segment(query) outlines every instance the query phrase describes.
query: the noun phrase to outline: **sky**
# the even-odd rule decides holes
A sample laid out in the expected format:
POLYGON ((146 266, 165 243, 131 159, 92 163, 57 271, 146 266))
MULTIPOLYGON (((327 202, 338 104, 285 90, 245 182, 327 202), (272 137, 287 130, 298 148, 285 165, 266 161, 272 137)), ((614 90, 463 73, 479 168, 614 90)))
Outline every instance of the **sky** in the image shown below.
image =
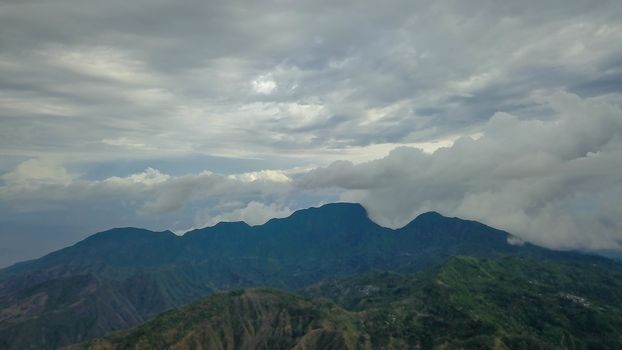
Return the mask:
POLYGON ((336 201, 362 202, 373 221, 388 227, 400 227, 427 210, 479 221, 510 232, 522 240, 551 248, 622 252, 622 1, 505 1, 337 1, 238 1, 190 0, 170 1, 0 0, 0 267, 37 257, 112 227, 136 226, 179 233, 225 221, 241 220, 258 225, 273 217, 285 217, 294 210, 336 201))

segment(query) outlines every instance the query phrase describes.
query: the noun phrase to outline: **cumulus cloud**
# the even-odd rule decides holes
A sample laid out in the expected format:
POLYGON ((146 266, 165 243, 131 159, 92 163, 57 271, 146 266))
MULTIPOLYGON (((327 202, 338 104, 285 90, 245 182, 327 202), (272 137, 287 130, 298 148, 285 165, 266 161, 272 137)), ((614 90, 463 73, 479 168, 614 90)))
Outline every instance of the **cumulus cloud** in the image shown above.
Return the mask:
POLYGON ((30 159, 21 163, 12 171, 5 174, 0 177, 9 185, 7 186, 22 188, 26 187, 35 188, 41 185, 65 185, 71 182, 72 176, 62 166, 51 160, 30 159))
POLYGON ((262 94, 269 94, 273 92, 278 86, 276 82, 269 76, 261 76, 256 79, 252 81, 252 86, 255 91, 256 92, 262 94))
POLYGON ((256 171, 239 174, 231 175, 230 174, 229 178, 245 182, 265 181, 272 182, 278 182, 287 183, 291 181, 291 178, 287 175, 285 171, 273 170, 264 170, 260 171, 256 171))
POLYGON ((101 199, 112 198, 131 201, 136 207, 138 213, 149 214, 161 214, 175 211, 181 208, 188 202, 195 200, 204 201, 208 199, 226 198, 230 201, 240 197, 253 196, 260 197, 264 195, 287 193, 290 178, 281 171, 267 170, 229 175, 217 174, 207 171, 196 174, 173 176, 163 173, 156 169, 148 168, 142 172, 122 177, 115 176, 100 180, 71 179, 64 168, 58 165, 51 167, 43 167, 38 159, 31 159, 18 165, 16 169, 3 177, 9 182, 0 188, 0 194, 9 207, 15 207, 21 202, 28 202, 30 210, 37 211, 37 201, 43 204, 49 201, 62 202, 87 201, 93 203, 101 199))
POLYGON ((413 148, 398 148, 384 158, 356 165, 347 161, 334 162, 330 166, 316 169, 299 179, 297 184, 305 188, 319 188, 332 187, 343 190, 342 200, 361 201, 369 210, 372 218, 382 224, 395 227, 402 226, 419 213, 434 209, 448 215, 476 219, 507 230, 527 241, 554 248, 599 249, 622 249, 622 171, 622 109, 619 104, 599 98, 581 98, 571 93, 556 93, 551 95, 535 97, 553 112, 548 120, 526 119, 507 113, 498 112, 485 124, 478 139, 466 137, 457 140, 453 145, 428 154, 413 148))

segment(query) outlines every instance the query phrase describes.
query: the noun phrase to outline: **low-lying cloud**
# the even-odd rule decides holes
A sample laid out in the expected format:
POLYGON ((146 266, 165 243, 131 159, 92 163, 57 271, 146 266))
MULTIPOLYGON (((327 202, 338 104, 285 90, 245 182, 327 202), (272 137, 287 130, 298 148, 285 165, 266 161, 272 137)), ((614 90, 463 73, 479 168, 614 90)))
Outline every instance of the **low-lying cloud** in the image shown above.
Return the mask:
POLYGON ((343 190, 340 199, 364 203, 373 219, 381 224, 396 227, 404 225, 420 212, 435 210, 445 214, 480 220, 494 226, 505 229, 530 242, 555 248, 602 249, 622 249, 622 125, 622 110, 619 104, 608 102, 606 98, 582 98, 569 93, 557 93, 545 97, 537 97, 544 107, 552 111, 549 120, 526 119, 502 112, 495 114, 483 127, 479 138, 463 137, 449 147, 427 154, 416 148, 397 148, 384 158, 360 164, 338 161, 327 167, 315 169, 298 180, 297 185, 308 189, 335 188, 343 190))

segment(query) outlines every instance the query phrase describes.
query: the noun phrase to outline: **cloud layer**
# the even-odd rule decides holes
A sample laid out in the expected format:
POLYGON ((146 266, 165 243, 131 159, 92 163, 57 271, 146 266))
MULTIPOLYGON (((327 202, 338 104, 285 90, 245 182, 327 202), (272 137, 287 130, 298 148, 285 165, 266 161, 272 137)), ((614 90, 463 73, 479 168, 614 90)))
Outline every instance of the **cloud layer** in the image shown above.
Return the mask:
POLYGON ((321 1, 285 2, 278 0, 254 4, 225 1, 187 1, 173 5, 160 1, 135 1, 131 5, 119 0, 97 3, 73 0, 48 1, 4 1, 0 15, 0 113, 3 125, 0 135, 1 154, 24 159, 43 156, 59 156, 72 162, 96 159, 129 159, 198 154, 258 158, 276 157, 311 158, 317 163, 358 146, 357 156, 365 157, 365 147, 381 143, 398 144, 441 140, 475 130, 497 111, 533 116, 540 112, 528 95, 534 90, 566 90, 586 97, 621 91, 622 7, 618 1, 528 1, 519 5, 480 1, 468 4, 460 1, 390 1, 380 8, 373 1, 321 1))

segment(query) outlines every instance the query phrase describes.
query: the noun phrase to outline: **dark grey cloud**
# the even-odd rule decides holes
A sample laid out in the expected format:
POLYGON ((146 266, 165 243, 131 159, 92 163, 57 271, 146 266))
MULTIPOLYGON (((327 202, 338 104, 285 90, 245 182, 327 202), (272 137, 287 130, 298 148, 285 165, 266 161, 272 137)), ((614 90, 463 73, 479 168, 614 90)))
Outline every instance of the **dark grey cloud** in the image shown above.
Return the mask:
POLYGON ((284 148, 306 148, 321 154, 323 148, 343 148, 381 143, 419 142, 459 133, 482 124, 497 111, 528 110, 533 104, 528 95, 535 89, 565 89, 592 94, 615 92, 616 78, 606 71, 619 68, 620 32, 618 21, 622 10, 618 2, 535 2, 513 5, 482 1, 473 3, 392 1, 379 7, 374 2, 301 2, 271 1, 258 4, 219 1, 170 3, 166 1, 102 2, 54 1, 3 2, 0 20, 2 115, 11 130, 2 135, 4 152, 30 157, 34 153, 74 154, 77 158, 89 157, 74 149, 112 154, 101 141, 109 140, 140 158, 153 151, 223 155, 275 156, 284 148), (436 109, 434 123, 416 110, 436 109))

